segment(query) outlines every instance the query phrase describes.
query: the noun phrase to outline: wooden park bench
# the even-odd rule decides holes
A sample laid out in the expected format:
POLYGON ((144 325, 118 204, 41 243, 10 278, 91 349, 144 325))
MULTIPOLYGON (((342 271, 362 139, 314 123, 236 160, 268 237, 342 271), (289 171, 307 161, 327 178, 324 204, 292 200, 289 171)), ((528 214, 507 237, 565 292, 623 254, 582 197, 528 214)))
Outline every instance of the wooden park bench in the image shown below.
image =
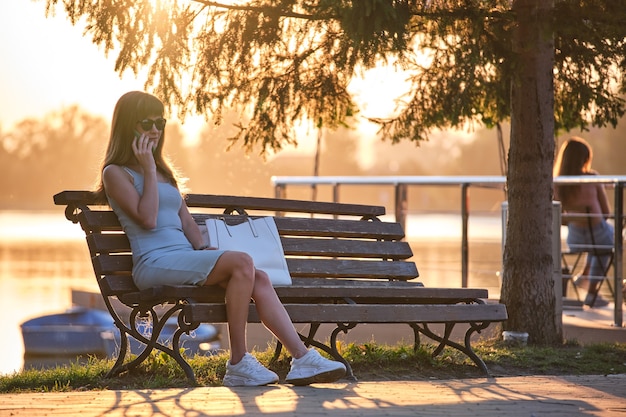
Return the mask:
MULTIPOLYGON (((291 286, 275 287, 294 323, 308 323, 308 334, 299 334, 306 344, 318 348, 346 365, 348 378, 354 379, 350 365, 337 350, 337 337, 362 323, 406 323, 412 328, 417 348, 422 334, 439 343, 432 355, 437 356, 447 346, 465 353, 484 373, 489 374, 487 367, 472 349, 470 337, 493 323, 508 319, 505 305, 486 302, 488 291, 484 289, 454 288, 427 288, 415 280, 418 273, 409 244, 403 240, 404 232, 400 224, 379 220, 386 208, 379 206, 235 196, 188 194, 185 199, 199 225, 211 216, 230 217, 273 215, 279 231, 293 282, 291 286), (467 325, 463 344, 450 340, 451 332, 457 324, 467 325), (317 336, 321 323, 335 326, 329 336, 317 336), (435 332, 432 326, 438 322, 443 331, 435 332)), ((129 243, 115 215, 108 206, 100 204, 90 191, 64 191, 54 196, 55 204, 65 206, 65 214, 70 221, 80 224, 85 233, 96 277, 105 303, 121 333, 120 353, 109 375, 114 376, 136 367, 156 348, 171 356, 184 370, 189 380, 195 384, 194 372, 179 350, 179 336, 193 330, 203 323, 226 323, 226 314, 223 289, 215 287, 163 286, 140 291, 134 285, 131 274, 132 262, 129 243), (167 319, 177 314, 179 329, 174 333, 171 347, 159 342, 159 333, 167 319), (127 359, 129 335, 147 346, 137 357, 127 359), (147 337, 137 327, 137 321, 148 316, 152 321, 152 335, 147 337), (125 319, 115 308, 116 298, 131 310, 125 319)), ((252 301, 248 320, 251 324, 260 322, 252 301)), ((278 342, 274 359, 280 354, 282 346, 278 342)))

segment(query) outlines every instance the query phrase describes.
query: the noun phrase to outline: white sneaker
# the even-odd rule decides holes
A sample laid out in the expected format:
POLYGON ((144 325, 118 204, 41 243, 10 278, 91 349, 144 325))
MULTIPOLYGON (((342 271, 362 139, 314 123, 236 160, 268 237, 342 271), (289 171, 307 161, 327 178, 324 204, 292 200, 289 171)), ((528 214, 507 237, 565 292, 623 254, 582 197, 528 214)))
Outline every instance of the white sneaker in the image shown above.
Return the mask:
POLYGON ((279 378, 277 374, 266 368, 247 352, 239 363, 231 366, 230 361, 227 362, 225 375, 223 381, 223 385, 228 387, 245 386, 260 386, 278 382, 279 378))
POLYGON ((298 359, 292 358, 291 369, 287 375, 285 382, 298 386, 307 385, 314 383, 333 382, 345 376, 346 372, 346 368, 344 364, 340 362, 327 359, 321 356, 318 351, 314 349, 310 349, 307 354, 298 359))

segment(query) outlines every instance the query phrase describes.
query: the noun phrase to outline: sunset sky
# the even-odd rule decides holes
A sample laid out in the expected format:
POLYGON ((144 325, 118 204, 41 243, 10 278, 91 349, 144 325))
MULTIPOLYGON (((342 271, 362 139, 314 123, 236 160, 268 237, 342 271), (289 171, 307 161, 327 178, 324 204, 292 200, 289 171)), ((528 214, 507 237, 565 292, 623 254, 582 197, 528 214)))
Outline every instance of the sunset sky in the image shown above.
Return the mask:
POLYGON ((2 61, 0 68, 0 122, 3 130, 26 117, 40 117, 49 112, 67 106, 78 104, 87 111, 109 118, 117 98, 127 91, 142 88, 143 83, 130 73, 122 79, 113 71, 114 59, 106 59, 101 51, 86 38, 82 37, 82 29, 71 25, 61 14, 53 18, 45 18, 45 2, 25 0, 0 1, 0 54, 2 61))
MULTIPOLYGON (((1 0, 0 5, 0 54, 2 61, 0 68, 0 131, 10 130, 14 124, 28 117, 40 118, 48 113, 76 104, 86 111, 110 120, 113 108, 118 98, 127 91, 143 88, 144 79, 127 72, 121 80, 114 70, 115 53, 108 57, 82 33, 84 29, 72 25, 62 12, 53 17, 45 18, 45 0, 1 0)), ((403 77, 387 69, 381 68, 371 70, 365 80, 354 80, 350 87, 352 91, 358 94, 357 99, 364 104, 361 109, 364 116, 384 117, 393 110, 395 97, 403 91, 403 77)), ((361 136, 362 163, 371 157, 368 144, 374 139, 377 126, 364 122, 357 126, 361 136)), ((184 126, 188 140, 193 141, 203 124, 202 116, 186 118, 184 126)), ((312 151, 315 141, 315 133, 310 133, 309 139, 299 135, 299 151, 312 151)), ((168 119, 175 120, 171 114, 168 119)))

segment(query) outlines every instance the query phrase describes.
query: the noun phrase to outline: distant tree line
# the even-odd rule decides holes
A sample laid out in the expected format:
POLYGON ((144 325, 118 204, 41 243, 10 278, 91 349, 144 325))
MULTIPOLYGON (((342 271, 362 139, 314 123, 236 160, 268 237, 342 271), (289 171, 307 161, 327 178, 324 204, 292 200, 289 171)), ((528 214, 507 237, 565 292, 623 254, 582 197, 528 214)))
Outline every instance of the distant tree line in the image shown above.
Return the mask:
MULTIPOLYGON (((96 182, 109 131, 109 122, 101 117, 89 114, 76 105, 50 113, 40 118, 28 118, 15 125, 10 131, 0 130, 0 209, 52 209, 52 195, 67 189, 92 189, 96 182)), ((368 145, 375 156, 372 164, 365 167, 359 159, 359 131, 343 128, 334 131, 324 131, 319 175, 502 175, 495 131, 482 129, 476 132, 473 140, 450 140, 451 133, 441 132, 418 146, 409 142, 394 144, 376 141, 368 145)), ((276 155, 263 157, 253 150, 244 150, 240 144, 228 142, 234 131, 235 115, 227 115, 221 125, 206 124, 198 142, 191 146, 185 145, 183 129, 173 122, 167 126, 167 154, 184 177, 189 178, 186 187, 193 192, 264 196, 273 196, 270 176, 313 175, 314 155, 305 153, 280 152, 276 155)), ((593 129, 587 132, 573 132, 558 137, 559 142, 571 135, 578 135, 587 139, 594 148, 594 167, 602 174, 626 175, 624 160, 626 154, 625 123, 620 123, 621 128, 593 129)), ((457 210, 458 189, 424 187, 412 190, 409 199, 412 210, 457 210)), ((345 187, 339 191, 343 201, 383 204, 392 203, 394 189, 377 187, 345 187)), ((472 190, 472 210, 492 210, 503 197, 500 193, 472 190)), ((311 189, 307 187, 293 187, 288 190, 288 198, 311 199, 311 189)), ((330 190, 319 189, 318 200, 331 199, 330 190)))

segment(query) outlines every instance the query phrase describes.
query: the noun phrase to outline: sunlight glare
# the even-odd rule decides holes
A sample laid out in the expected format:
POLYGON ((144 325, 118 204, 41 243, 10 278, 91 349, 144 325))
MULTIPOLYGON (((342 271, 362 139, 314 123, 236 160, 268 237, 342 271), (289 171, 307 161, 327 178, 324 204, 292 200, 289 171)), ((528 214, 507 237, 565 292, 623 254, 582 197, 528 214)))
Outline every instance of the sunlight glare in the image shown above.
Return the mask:
POLYGON ((31 212, 23 210, 15 211, 6 210, 8 211, 0 211, 0 242, 38 240, 36 241, 47 240, 53 241, 66 240, 84 240, 84 233, 80 228, 66 219, 56 211, 48 213, 36 212, 31 212))
POLYGON ((354 77, 350 84, 349 90, 354 96, 363 111, 362 116, 367 117, 384 118, 392 116, 396 111, 398 97, 408 90, 409 86, 405 74, 389 66, 382 66, 366 70, 363 77, 354 77))
POLYGON ((4 62, 0 69, 0 88, 3 92, 0 102, 0 123, 11 125, 27 117, 39 117, 47 113, 77 104, 87 111, 109 119, 115 102, 124 92, 143 88, 143 82, 131 74, 125 74, 121 79, 114 71, 115 61, 111 53, 108 58, 83 33, 83 26, 72 26, 63 13, 46 18, 42 3, 22 2, 7 7, 8 2, 0 2, 0 36, 4 39, 14 39, 16 42, 1 42, 0 49, 4 62))

